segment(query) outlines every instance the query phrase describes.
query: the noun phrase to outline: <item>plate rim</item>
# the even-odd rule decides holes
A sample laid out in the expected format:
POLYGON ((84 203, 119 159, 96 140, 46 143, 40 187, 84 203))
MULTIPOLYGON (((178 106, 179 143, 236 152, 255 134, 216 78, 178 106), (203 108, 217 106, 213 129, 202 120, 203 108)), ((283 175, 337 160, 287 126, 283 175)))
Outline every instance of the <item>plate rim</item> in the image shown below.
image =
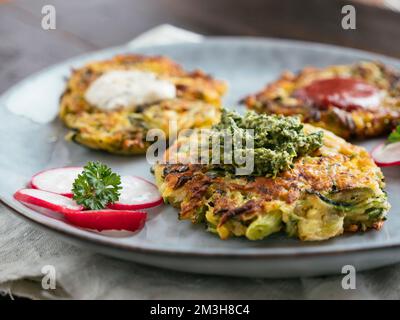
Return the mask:
POLYGON ((293 258, 316 257, 361 253, 385 250, 394 250, 400 248, 400 243, 394 244, 358 247, 352 248, 347 248, 343 250, 329 250, 329 247, 325 247, 326 250, 320 250, 316 247, 308 248, 313 250, 304 251, 307 247, 301 248, 291 248, 290 252, 282 251, 282 248, 274 248, 277 252, 269 252, 265 250, 269 248, 252 248, 252 251, 246 251, 236 252, 232 251, 226 252, 199 251, 195 252, 188 250, 170 250, 166 248, 160 249, 148 247, 144 247, 128 244, 109 241, 107 237, 86 231, 82 229, 66 224, 67 227, 59 227, 55 225, 50 226, 35 219, 27 215, 15 208, 6 201, 0 198, 0 203, 4 205, 7 209, 20 218, 29 222, 39 228, 44 229, 52 233, 56 233, 64 237, 89 243, 96 246, 100 245, 109 248, 126 251, 129 251, 140 254, 149 254, 161 256, 175 256, 193 258, 199 257, 204 258, 219 258, 223 259, 230 258, 262 259, 281 258, 293 258), (297 252, 293 252, 299 249, 304 249, 297 252))
MULTIPOLYGON (((226 252, 210 251, 199 251, 193 252, 188 249, 170 250, 166 248, 160 248, 144 247, 122 243, 112 242, 107 238, 101 235, 93 234, 67 224, 66 227, 51 226, 40 220, 28 215, 0 195, 0 201, 9 210, 21 218, 28 221, 49 231, 57 233, 68 238, 72 238, 93 244, 126 251, 127 250, 137 253, 150 253, 156 255, 219 258, 237 258, 244 257, 254 259, 261 259, 278 257, 285 258, 319 256, 329 256, 337 254, 347 254, 400 248, 400 241, 389 243, 369 244, 363 243, 342 249, 332 247, 301 247, 286 249, 288 248, 253 248, 249 251, 240 250, 235 252, 233 248, 221 249, 226 252)), ((76 62, 91 59, 97 55, 112 55, 120 52, 129 52, 140 51, 144 49, 160 48, 182 46, 200 46, 206 43, 217 43, 225 42, 243 44, 243 43, 274 44, 293 47, 293 45, 303 48, 311 46, 321 51, 332 50, 366 56, 367 60, 375 59, 388 61, 392 65, 400 67, 400 60, 386 55, 353 48, 315 42, 288 39, 238 36, 211 36, 197 42, 177 42, 172 44, 150 45, 136 47, 127 44, 120 46, 115 46, 85 53, 64 60, 33 73, 5 90, 0 96, 0 107, 6 107, 5 102, 10 95, 22 86, 40 76, 58 68, 62 68, 76 62)))

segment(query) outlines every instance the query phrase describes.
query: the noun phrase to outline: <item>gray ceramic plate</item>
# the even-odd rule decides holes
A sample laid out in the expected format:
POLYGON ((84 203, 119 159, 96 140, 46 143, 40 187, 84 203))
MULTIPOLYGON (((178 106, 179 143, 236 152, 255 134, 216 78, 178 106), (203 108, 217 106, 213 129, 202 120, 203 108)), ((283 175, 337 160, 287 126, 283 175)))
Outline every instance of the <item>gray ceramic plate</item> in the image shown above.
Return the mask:
MULTIPOLYGON (((100 160, 110 165, 121 174, 134 174, 153 180, 144 157, 119 157, 92 151, 63 140, 65 129, 57 120, 46 124, 39 124, 9 112, 7 108, 28 103, 33 108, 55 107, 64 84, 64 77, 68 75, 71 67, 76 67, 91 59, 105 58, 117 53, 128 52, 128 48, 121 47, 98 52, 70 60, 28 78, 11 89, 0 99, 0 149, 0 174, 1 178, 0 197, 9 208, 29 222, 77 244, 105 254, 156 266, 185 271, 212 274, 245 276, 282 277, 317 275, 341 272, 342 266, 352 264, 359 270, 363 270, 400 262, 400 198, 400 171, 398 167, 383 170, 388 184, 387 190, 393 207, 384 228, 379 232, 373 231, 363 234, 354 234, 319 243, 305 243, 279 235, 273 236, 265 240, 252 242, 242 239, 220 240, 215 236, 206 232, 203 227, 177 220, 177 212, 169 206, 164 206, 152 213, 152 218, 141 232, 133 235, 106 235, 79 229, 59 220, 39 214, 17 203, 12 197, 13 192, 25 184, 34 173, 45 168, 70 165, 81 165, 89 160, 100 160)), ((354 50, 309 43, 261 39, 235 38, 212 38, 198 44, 181 44, 142 48, 134 51, 147 54, 163 54, 171 57, 189 68, 200 68, 230 82, 230 89, 225 101, 226 105, 234 107, 239 99, 246 94, 259 89, 286 69, 295 71, 307 65, 324 66, 331 64, 351 63, 361 59, 378 59, 390 65, 400 68, 400 61, 354 50)), ((374 145, 378 141, 369 141, 366 147, 374 145)))

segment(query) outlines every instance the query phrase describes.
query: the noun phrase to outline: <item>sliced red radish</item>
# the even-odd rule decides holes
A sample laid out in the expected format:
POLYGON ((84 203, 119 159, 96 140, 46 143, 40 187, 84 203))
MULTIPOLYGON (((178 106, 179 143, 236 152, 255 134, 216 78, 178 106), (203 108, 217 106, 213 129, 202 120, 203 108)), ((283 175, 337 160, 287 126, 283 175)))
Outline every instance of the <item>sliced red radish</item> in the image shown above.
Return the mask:
POLYGON ((394 142, 396 143, 391 143, 387 144, 383 143, 379 145, 372 150, 371 154, 376 164, 381 167, 400 165, 400 142, 394 142))
POLYGON ((136 210, 153 207, 159 205, 163 202, 162 198, 159 193, 158 188, 153 184, 141 178, 133 176, 121 176, 121 183, 122 187, 121 194, 119 199, 116 203, 108 205, 108 208, 118 210, 136 210))
POLYGON ((26 203, 23 203, 25 206, 31 209, 36 212, 40 213, 46 216, 59 220, 64 221, 65 219, 63 214, 52 210, 26 203))
POLYGON ((46 170, 39 173, 34 176, 31 180, 30 185, 32 188, 55 193, 66 196, 72 198, 72 186, 74 181, 81 172, 82 174, 83 168, 81 167, 65 167, 63 168, 58 168, 46 170))
MULTIPOLYGON (((109 205, 108 208, 118 210, 136 210, 153 207, 161 204, 163 201, 155 185, 141 178, 133 176, 121 176, 121 182, 122 188, 120 198, 118 202, 109 205)), ((59 168, 43 171, 35 175, 30 182, 32 188, 59 194, 68 197, 72 198, 73 195, 71 191, 73 183, 79 174, 83 171, 83 167, 66 167, 64 168, 59 168)))
POLYGON ((106 209, 104 210, 91 210, 76 212, 69 212, 64 214, 66 220, 72 224, 79 227, 101 231, 106 230, 119 230, 136 231, 142 229, 145 223, 147 216, 146 212, 140 211, 118 210, 112 210, 106 209))
POLYGON ((83 206, 79 205, 73 200, 67 197, 57 194, 45 191, 34 189, 21 189, 14 194, 14 198, 19 201, 27 205, 32 205, 43 208, 53 211, 57 212, 62 213, 78 212, 84 209, 83 206))

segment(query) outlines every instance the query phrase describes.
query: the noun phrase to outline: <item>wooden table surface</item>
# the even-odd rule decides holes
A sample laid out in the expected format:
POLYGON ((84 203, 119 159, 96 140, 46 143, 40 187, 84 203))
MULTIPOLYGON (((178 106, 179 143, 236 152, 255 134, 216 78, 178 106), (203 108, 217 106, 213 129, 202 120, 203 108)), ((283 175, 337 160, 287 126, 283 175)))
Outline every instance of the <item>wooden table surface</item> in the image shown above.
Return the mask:
POLYGON ((0 0, 0 93, 28 75, 45 67, 81 53, 111 46, 123 44, 146 30, 163 23, 168 23, 208 35, 235 35, 280 37, 329 43, 358 48, 382 53, 400 58, 400 13, 382 7, 383 0, 358 0, 358 2, 335 0, 253 0, 236 1, 232 0, 60 0, 0 0), (341 7, 350 2, 356 7, 357 17, 357 30, 342 30, 341 25, 341 7), (56 30, 42 30, 41 25, 42 15, 41 8, 48 3, 56 7, 56 30))

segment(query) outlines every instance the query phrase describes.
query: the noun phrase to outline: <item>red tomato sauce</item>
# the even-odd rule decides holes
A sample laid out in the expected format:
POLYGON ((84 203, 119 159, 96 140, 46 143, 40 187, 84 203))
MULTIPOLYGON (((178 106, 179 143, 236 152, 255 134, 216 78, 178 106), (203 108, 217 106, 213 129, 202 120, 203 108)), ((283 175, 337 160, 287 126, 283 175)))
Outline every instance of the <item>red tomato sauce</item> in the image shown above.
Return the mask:
POLYGON ((318 108, 325 109, 332 105, 345 110, 350 111, 362 108, 370 109, 378 107, 380 102, 380 93, 379 89, 361 80, 349 78, 333 78, 327 79, 317 80, 305 87, 297 90, 294 92, 294 96, 306 102, 310 102, 318 108))

